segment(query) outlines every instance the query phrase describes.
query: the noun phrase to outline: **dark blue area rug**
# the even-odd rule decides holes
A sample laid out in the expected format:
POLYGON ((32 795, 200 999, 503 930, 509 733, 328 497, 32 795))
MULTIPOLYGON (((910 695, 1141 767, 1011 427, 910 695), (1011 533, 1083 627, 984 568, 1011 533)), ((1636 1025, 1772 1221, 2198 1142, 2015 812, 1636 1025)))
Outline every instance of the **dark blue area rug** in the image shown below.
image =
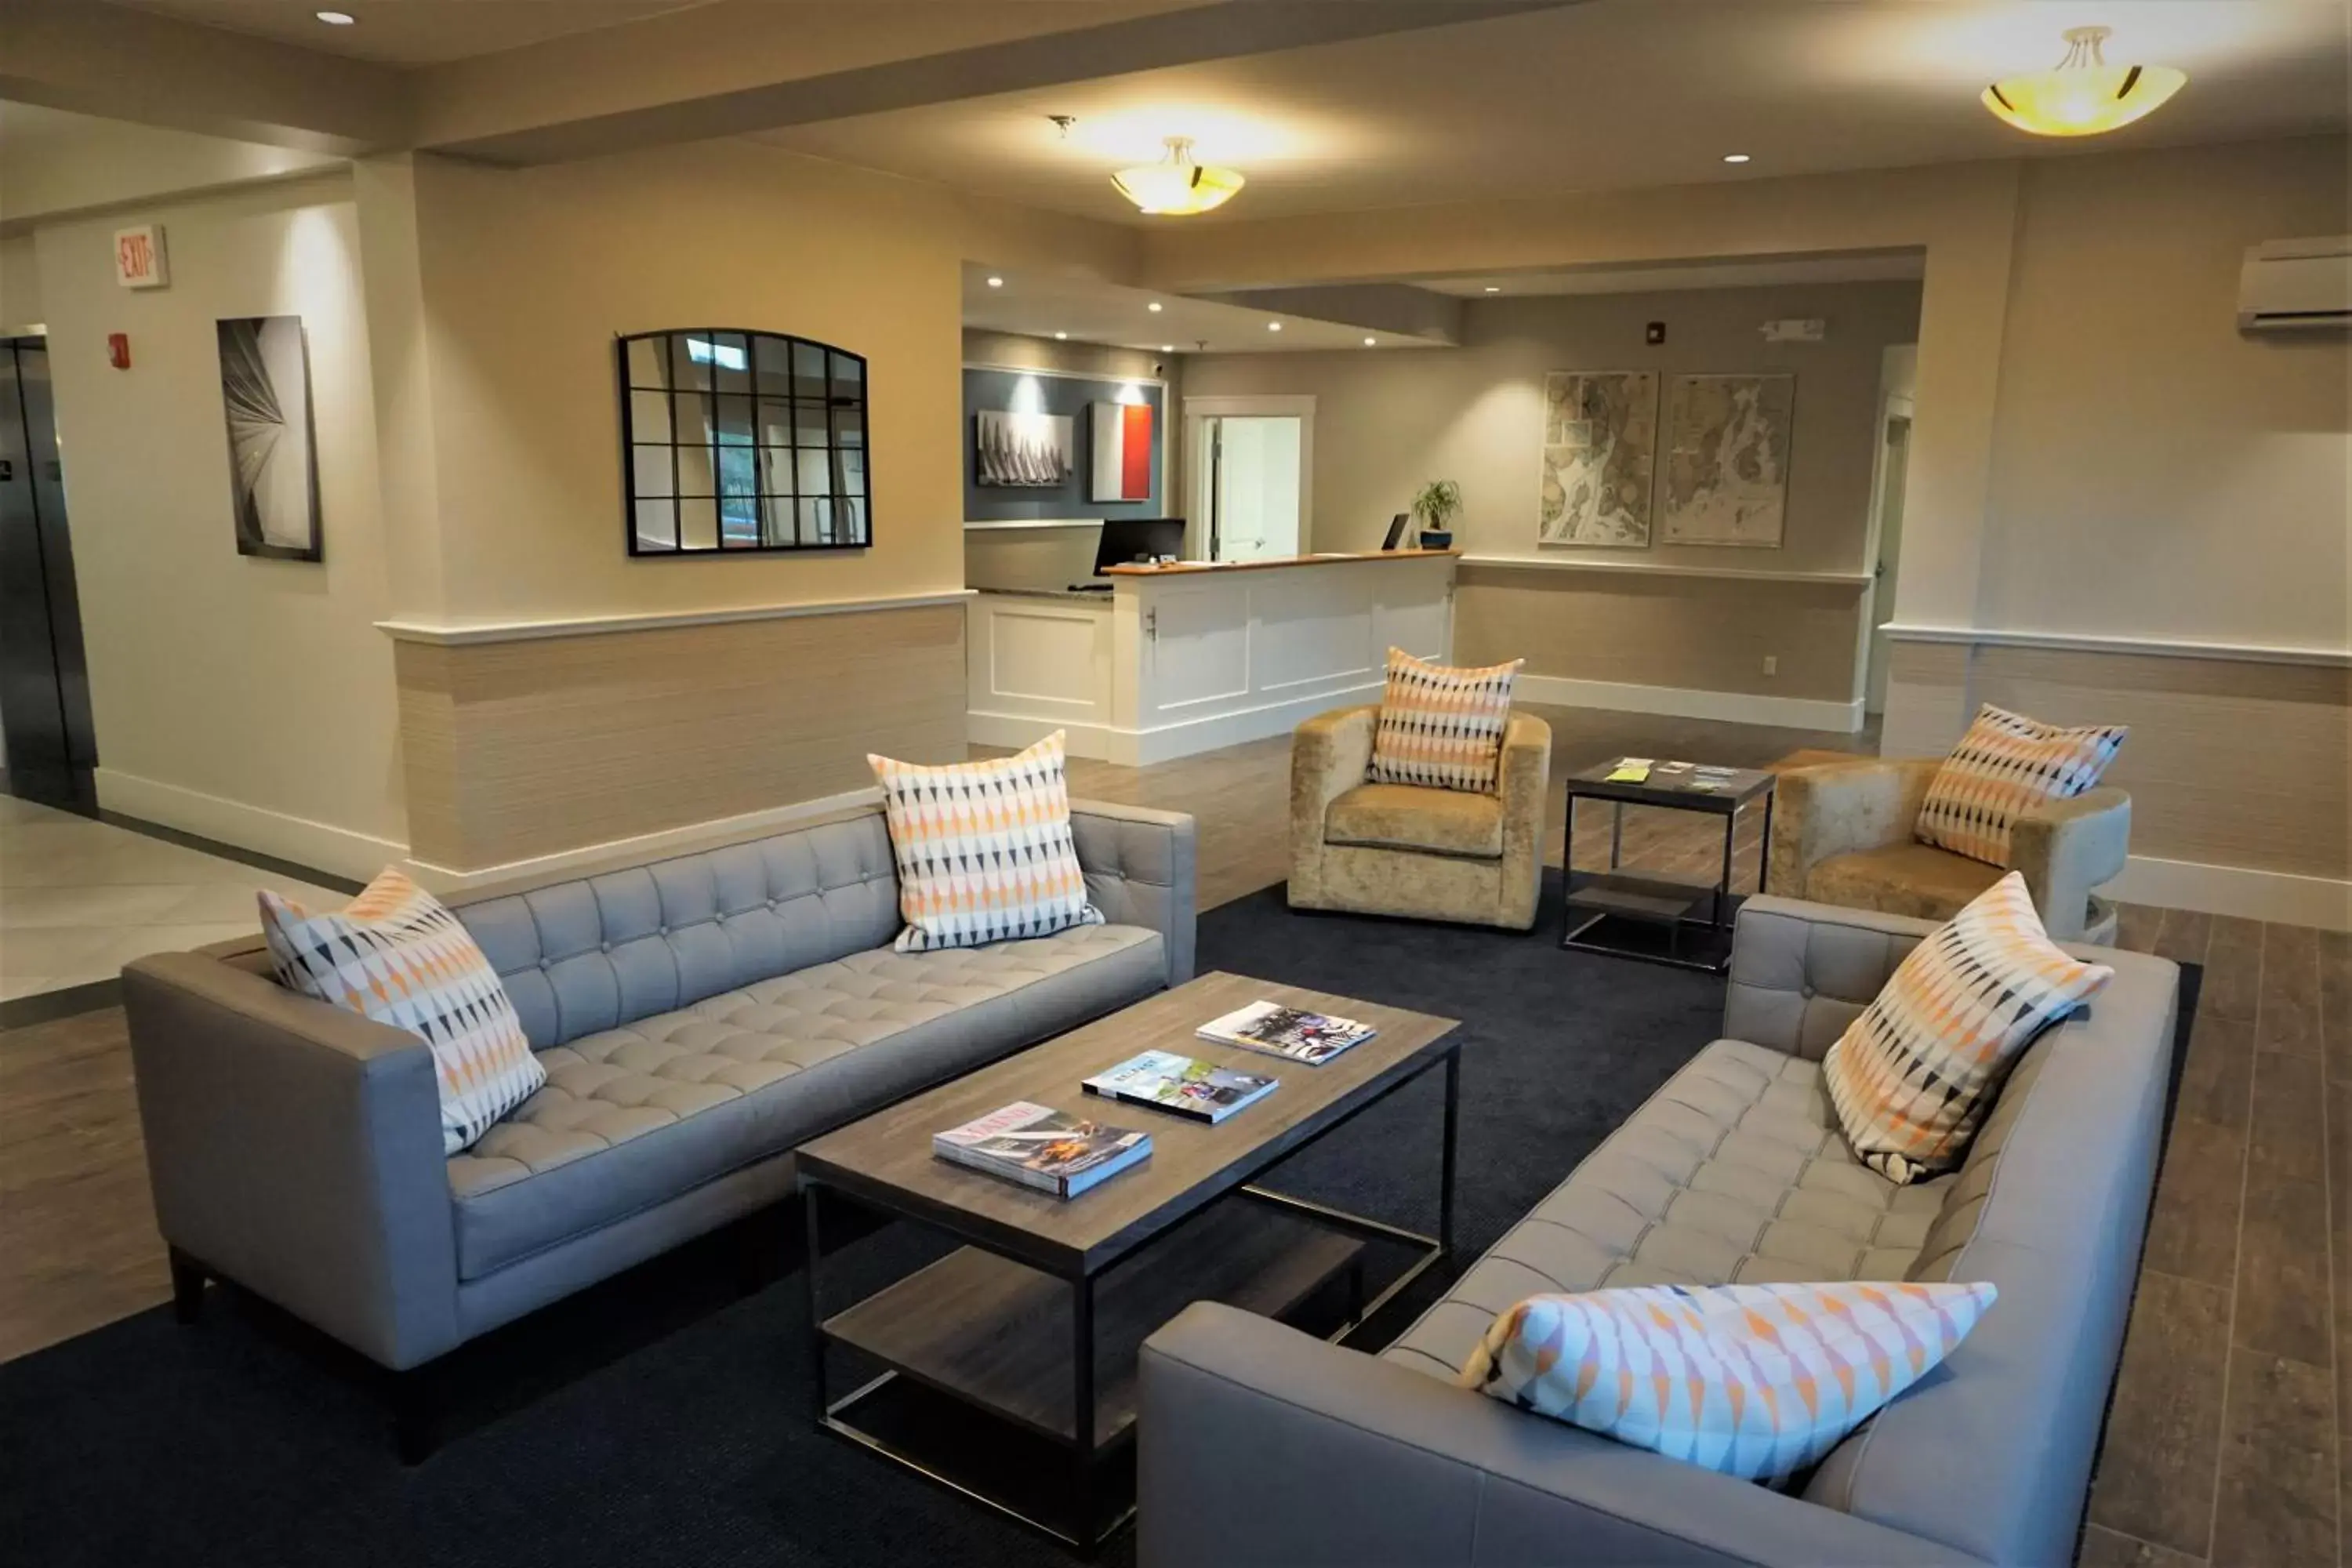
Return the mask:
MULTIPOLYGON (((769 1564, 1024 1564, 1069 1560, 1039 1536, 813 1428, 803 1347, 806 1310, 787 1216, 752 1226, 776 1251, 765 1287, 740 1293, 736 1236, 710 1238, 491 1336, 451 1357, 452 1429, 440 1453, 414 1469, 395 1461, 378 1391, 358 1360, 249 1297, 215 1288, 199 1326, 184 1329, 159 1308, 0 1368, 0 1560, 52 1568, 152 1564, 450 1565, 492 1568, 769 1564)), ((1537 931, 1523 935, 1288 911, 1279 887, 1213 910, 1201 920, 1198 963, 1462 1019, 1457 1236, 1465 1259, 1476 1256, 1717 1033, 1723 987, 1718 978, 1557 949, 1557 872, 1537 931)), ((1432 1074, 1298 1154, 1273 1184, 1415 1228, 1434 1228, 1441 1084, 1432 1074)), ((887 1229, 850 1247, 849 1267, 887 1273, 914 1245, 887 1229)), ((1443 1282, 1426 1279, 1359 1342, 1383 1342, 1443 1282)), ((1105 1563, 1132 1561, 1131 1533, 1104 1549, 1105 1563)))

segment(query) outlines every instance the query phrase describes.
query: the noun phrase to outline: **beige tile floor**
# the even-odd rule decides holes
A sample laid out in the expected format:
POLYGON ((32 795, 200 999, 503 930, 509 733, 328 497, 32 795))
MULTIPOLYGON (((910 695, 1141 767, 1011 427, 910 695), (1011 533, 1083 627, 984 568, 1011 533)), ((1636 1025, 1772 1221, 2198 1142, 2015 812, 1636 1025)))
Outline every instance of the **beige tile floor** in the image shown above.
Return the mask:
POLYGON ((256 891, 265 887, 292 897, 339 906, 344 895, 131 831, 11 797, 0 796, 0 1002, 116 977, 124 963, 147 953, 189 948, 256 931, 256 891))

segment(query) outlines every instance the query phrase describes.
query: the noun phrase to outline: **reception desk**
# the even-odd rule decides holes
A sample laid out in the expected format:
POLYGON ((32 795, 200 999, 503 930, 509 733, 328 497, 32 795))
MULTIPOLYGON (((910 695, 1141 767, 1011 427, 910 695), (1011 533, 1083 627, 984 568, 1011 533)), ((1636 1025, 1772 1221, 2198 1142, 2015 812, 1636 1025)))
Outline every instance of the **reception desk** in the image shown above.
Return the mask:
POLYGON ((1073 753, 1132 765, 1149 763, 1290 731, 1301 719, 1334 707, 1378 700, 1388 647, 1441 661, 1451 656, 1454 552, 1404 551, 1386 553, 1314 555, 1271 561, 1110 568, 1111 593, 981 588, 968 603, 969 738, 981 743, 1020 746, 1062 728, 1073 753))

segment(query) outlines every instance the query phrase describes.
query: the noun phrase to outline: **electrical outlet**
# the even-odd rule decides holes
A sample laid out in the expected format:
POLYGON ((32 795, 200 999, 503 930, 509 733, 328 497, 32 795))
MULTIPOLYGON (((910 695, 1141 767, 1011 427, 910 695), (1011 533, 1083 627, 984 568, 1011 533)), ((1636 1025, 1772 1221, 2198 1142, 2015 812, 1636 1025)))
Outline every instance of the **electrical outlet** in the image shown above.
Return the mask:
POLYGON ((1777 655, 1766 655, 1763 659, 1763 672, 1767 677, 1777 675, 1777 655))

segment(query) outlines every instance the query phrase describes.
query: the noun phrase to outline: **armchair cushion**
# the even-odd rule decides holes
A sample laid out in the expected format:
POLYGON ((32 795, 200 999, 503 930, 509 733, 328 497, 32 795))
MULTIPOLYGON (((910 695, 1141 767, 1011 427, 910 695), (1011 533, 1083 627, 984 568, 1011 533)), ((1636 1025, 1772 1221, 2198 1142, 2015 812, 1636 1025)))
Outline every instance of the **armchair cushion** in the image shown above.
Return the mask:
POLYGON ((1490 793, 1496 789, 1504 732, 1509 720, 1514 678, 1525 660, 1466 669, 1431 664, 1392 647, 1387 654, 1386 680, 1370 760, 1371 782, 1490 793))
POLYGON ((1987 704, 1933 777, 1919 816, 1916 833, 1921 840, 1999 868, 2011 865, 2011 827, 2021 815, 2045 803, 2079 795, 2095 785, 2129 732, 2122 726, 2062 729, 1987 704))
POLYGON ((1365 784, 1347 791, 1333 802, 1327 815, 1324 836, 1326 843, 1409 849, 1435 854, 1496 860, 1503 855, 1504 813, 1500 796, 1402 784, 1365 784))
POLYGON ((1935 921, 1948 921, 2000 878, 2000 868, 1928 845, 1912 842, 1832 856, 1813 866, 1801 894, 1819 902, 1935 921))

